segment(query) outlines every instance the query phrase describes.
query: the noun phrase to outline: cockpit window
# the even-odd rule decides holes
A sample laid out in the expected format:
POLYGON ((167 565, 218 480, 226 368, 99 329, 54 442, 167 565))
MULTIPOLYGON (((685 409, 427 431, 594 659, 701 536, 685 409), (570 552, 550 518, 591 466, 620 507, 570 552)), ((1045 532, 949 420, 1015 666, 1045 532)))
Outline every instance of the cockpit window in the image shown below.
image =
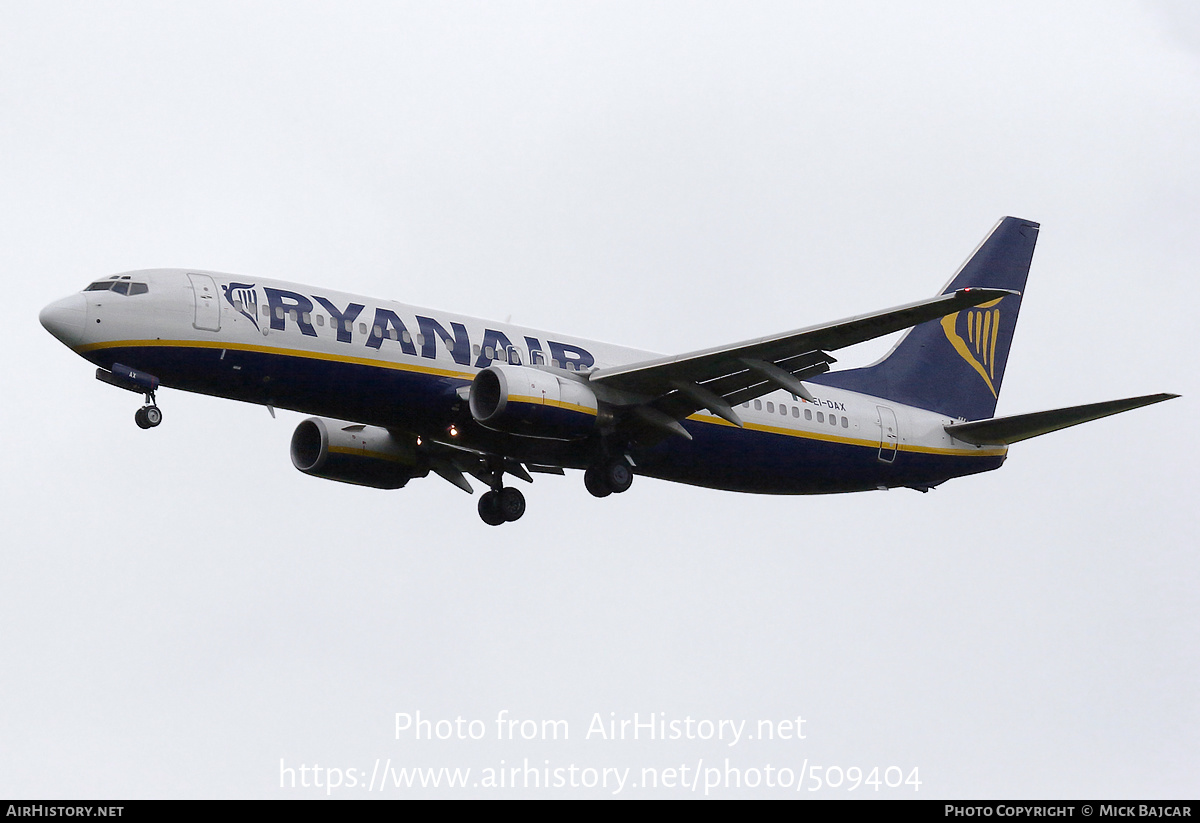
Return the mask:
POLYGON ((123 295, 136 295, 149 293, 148 284, 140 282, 131 282, 129 276, 114 276, 108 279, 94 282, 88 285, 84 291, 114 291, 123 295))

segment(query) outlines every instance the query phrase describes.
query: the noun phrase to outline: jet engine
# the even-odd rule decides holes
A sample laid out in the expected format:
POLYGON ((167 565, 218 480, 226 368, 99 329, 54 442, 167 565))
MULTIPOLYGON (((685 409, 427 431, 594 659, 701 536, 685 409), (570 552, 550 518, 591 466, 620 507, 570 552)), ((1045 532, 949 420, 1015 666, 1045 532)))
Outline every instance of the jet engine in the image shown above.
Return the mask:
POLYGON ((575 439, 588 436, 595 431, 601 415, 595 394, 585 383, 526 366, 491 365, 477 374, 470 387, 469 408, 475 421, 490 429, 525 436, 552 439, 575 439))
POLYGON ((330 480, 383 489, 399 489, 412 478, 425 476, 428 472, 428 466, 422 467, 416 448, 416 438, 399 437, 383 428, 313 417, 302 421, 297 427, 291 439, 290 452, 293 465, 303 473, 330 480))

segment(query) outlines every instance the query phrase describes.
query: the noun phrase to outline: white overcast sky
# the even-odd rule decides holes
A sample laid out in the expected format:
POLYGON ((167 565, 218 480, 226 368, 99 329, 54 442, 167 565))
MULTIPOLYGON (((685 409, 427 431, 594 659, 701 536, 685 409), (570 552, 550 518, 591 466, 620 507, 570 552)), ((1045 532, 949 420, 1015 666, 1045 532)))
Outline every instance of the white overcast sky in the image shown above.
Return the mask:
MULTIPOLYGON (((280 766, 371 770, 375 764, 483 769, 524 763, 579 769, 683 766, 919 768, 920 797, 1196 797, 1200 784, 1200 626, 1197 494, 1195 274, 1200 248, 1200 16, 1188 2, 1034 3, 3 3, 0 11, 0 269, 7 284, 3 422, 3 569, 0 586, 0 797, 306 797, 325 790, 280 788, 280 766), (1009 213, 1043 225, 998 412, 1007 414, 1168 390, 1185 398, 1017 445, 1002 471, 952 482, 926 496, 904 490, 832 497, 751 497, 638 479, 628 495, 593 500, 578 474, 537 479, 520 523, 490 529, 477 518, 474 499, 434 477, 385 493, 307 478, 290 467, 286 444, 300 415, 163 390, 164 426, 146 433, 133 425, 137 398, 93 380, 93 369, 40 329, 38 309, 104 274, 154 266, 187 266, 296 281, 667 352, 685 352, 932 296, 997 219, 1009 213), (592 716, 631 718, 634 712, 674 720, 805 720, 803 741, 607 741, 585 737, 592 716), (485 741, 396 740, 395 713, 488 722, 485 741), (496 741, 494 719, 504 709, 515 719, 567 719, 570 741, 496 741)), ((335 796, 599 796, 598 789, 369 792, 358 786, 335 796)), ((840 788, 811 796, 914 796, 913 791, 840 788)), ((760 786, 719 796, 798 795, 760 786)), ((883 343, 843 357, 850 365, 874 358, 883 343)), ((691 793, 626 787, 625 796, 691 793)))

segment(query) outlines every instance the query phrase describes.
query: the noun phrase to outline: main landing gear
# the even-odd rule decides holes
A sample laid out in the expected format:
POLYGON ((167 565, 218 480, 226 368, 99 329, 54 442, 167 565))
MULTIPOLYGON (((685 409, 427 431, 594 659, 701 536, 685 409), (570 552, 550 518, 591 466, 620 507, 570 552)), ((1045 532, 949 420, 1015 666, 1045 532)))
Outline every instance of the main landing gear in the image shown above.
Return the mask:
POLYGON ((478 505, 478 511, 481 518, 487 525, 496 526, 517 520, 524 514, 526 507, 526 501, 521 491, 513 487, 504 487, 486 492, 480 499, 478 505))
POLYGON ((629 489, 633 480, 633 471, 626 457, 613 457, 586 470, 584 476, 584 483, 589 493, 598 498, 602 498, 614 493, 621 493, 629 489))
POLYGON ((482 495, 478 504, 478 512, 482 520, 488 525, 497 526, 507 522, 513 522, 522 517, 526 509, 525 496, 516 488, 503 486, 503 476, 506 470, 531 482, 532 478, 518 466, 505 466, 504 461, 494 457, 489 459, 489 470, 479 477, 489 483, 492 489, 482 495))
MULTIPOLYGON (((520 519, 526 511, 525 497, 519 489, 502 486, 503 474, 508 471, 527 480, 532 480, 518 465, 516 469, 503 466, 497 458, 489 459, 489 469, 474 475, 489 484, 492 488, 482 495, 478 503, 478 515, 488 525, 495 526, 520 519)), ((596 497, 606 497, 611 494, 624 492, 630 488, 634 475, 630 459, 624 455, 606 458, 585 471, 584 480, 587 490, 596 497)))

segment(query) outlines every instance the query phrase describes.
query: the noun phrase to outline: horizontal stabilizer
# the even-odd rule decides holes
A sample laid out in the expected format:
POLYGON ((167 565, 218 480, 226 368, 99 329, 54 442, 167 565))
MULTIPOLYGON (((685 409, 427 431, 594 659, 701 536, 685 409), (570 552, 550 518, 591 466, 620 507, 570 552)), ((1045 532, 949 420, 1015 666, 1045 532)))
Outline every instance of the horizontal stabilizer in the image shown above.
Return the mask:
POLYGON ((1032 413, 950 425, 943 427, 952 437, 976 445, 1006 445, 1097 419, 1171 399, 1180 396, 1172 393, 1162 393, 1032 413))

